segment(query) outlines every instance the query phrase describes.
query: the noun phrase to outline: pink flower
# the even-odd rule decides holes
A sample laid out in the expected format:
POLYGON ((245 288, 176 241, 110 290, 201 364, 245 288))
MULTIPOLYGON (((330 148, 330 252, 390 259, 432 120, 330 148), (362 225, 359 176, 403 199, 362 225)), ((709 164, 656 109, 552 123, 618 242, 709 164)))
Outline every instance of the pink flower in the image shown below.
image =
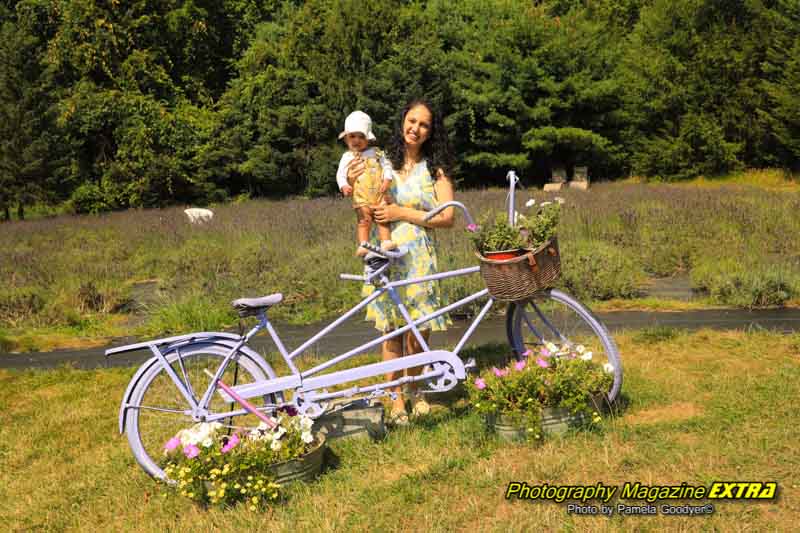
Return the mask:
POLYGON ((508 370, 501 370, 495 367, 492 368, 492 369, 495 376, 498 377, 503 377, 507 375, 508 374, 508 370))
POLYGON ((193 444, 189 444, 184 447, 183 451, 186 457, 190 459, 194 458, 198 456, 200 452, 200 450, 197 446, 193 444))
POLYGON ((541 355, 545 357, 549 357, 551 355, 550 351, 545 348, 542 348, 540 351, 541 355))
POLYGON ((529 357, 533 355, 533 351, 529 349, 522 353, 523 358, 524 357, 529 357))
POLYGON ((181 443, 180 439, 177 437, 173 437, 165 444, 164 449, 167 451, 172 451, 176 449, 181 443))
POLYGON ((470 232, 476 232, 478 228, 479 227, 475 224, 474 223, 467 225, 466 229, 470 232))
POLYGON ((537 358, 536 361, 536 362, 539 366, 543 368, 547 368, 550 366, 548 362, 545 360, 541 358, 537 358))
POLYGON ((481 390, 485 389, 486 385, 485 381, 481 378, 477 378, 474 383, 477 389, 481 390))
POLYGON ((240 441, 238 434, 235 433, 229 437, 226 444, 222 447, 221 452, 226 453, 235 447, 240 441))
POLYGON ((514 368, 518 371, 520 371, 524 369, 526 365, 526 361, 517 361, 514 366, 514 368))

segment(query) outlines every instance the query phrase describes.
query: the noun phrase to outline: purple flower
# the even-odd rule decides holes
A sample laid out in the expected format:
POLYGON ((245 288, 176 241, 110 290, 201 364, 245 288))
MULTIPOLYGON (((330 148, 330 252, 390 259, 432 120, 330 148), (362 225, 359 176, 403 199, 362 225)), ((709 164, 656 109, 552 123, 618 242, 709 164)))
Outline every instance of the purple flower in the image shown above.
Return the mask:
POLYGON ((176 449, 181 443, 179 438, 178 437, 174 437, 167 441, 164 447, 165 451, 172 451, 176 449))
POLYGON ((540 351, 541 355, 545 357, 549 357, 551 355, 550 351, 545 348, 542 348, 540 351))
POLYGON ((485 389, 486 385, 485 381, 481 378, 477 378, 474 383, 477 389, 481 390, 485 389))
POLYGON ((508 374, 508 370, 501 370, 495 367, 492 367, 493 372, 496 377, 503 377, 507 375, 508 374))
POLYGON ((517 361, 514 366, 514 368, 518 371, 520 371, 524 369, 526 365, 526 361, 522 360, 524 361, 517 361))
POLYGON ((189 444, 184 447, 183 451, 186 457, 190 459, 194 458, 198 456, 200 452, 200 450, 197 446, 193 444, 189 444))
POLYGON ((235 433, 229 437, 226 443, 221 450, 222 453, 226 453, 233 449, 240 441, 238 434, 235 433))
POLYGON ((539 366, 543 368, 547 368, 550 366, 548 362, 545 360, 541 358, 537 358, 536 361, 536 362, 539 366))
POLYGON ((290 405, 286 405, 279 408, 278 411, 282 411, 286 413, 289 416, 295 416, 299 415, 297 409, 290 405))
POLYGON ((529 357, 533 355, 533 351, 529 349, 522 353, 523 358, 524 357, 529 357))
POLYGON ((476 232, 478 228, 479 227, 475 224, 474 223, 467 225, 466 229, 470 232, 476 232))

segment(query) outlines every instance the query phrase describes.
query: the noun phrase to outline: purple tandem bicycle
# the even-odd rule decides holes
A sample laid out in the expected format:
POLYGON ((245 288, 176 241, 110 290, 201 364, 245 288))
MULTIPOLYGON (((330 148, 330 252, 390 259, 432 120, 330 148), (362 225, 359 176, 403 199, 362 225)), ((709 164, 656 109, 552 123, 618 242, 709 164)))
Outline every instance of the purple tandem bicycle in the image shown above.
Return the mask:
MULTIPOLYGON (((196 422, 219 422, 231 428, 254 427, 267 415, 287 405, 313 418, 358 401, 367 402, 392 394, 387 389, 417 381, 422 392, 433 393, 448 391, 466 378, 467 370, 475 364, 473 360, 464 362, 458 355, 478 325, 497 302, 485 288, 415 320, 410 315, 397 293, 396 287, 479 273, 480 267, 474 266, 413 279, 390 281, 391 266, 404 255, 405 251, 385 252, 371 246, 372 253, 366 257, 364 275, 340 274, 341 279, 371 284, 376 289, 356 305, 292 351, 286 348, 267 316, 269 308, 281 303, 282 294, 234 300, 233 305, 241 316, 254 316, 259 323, 243 335, 221 332, 200 332, 152 340, 109 349, 106 356, 138 350, 149 350, 153 356, 141 365, 127 386, 119 411, 119 430, 126 435, 137 462, 149 474, 160 479, 168 479, 156 460, 162 456, 164 443, 182 429, 196 422), (307 369, 298 368, 296 359, 325 336, 383 294, 388 294, 407 324, 402 327, 373 339, 307 369), (453 350, 432 350, 418 329, 426 322, 475 301, 485 301, 453 350), (420 353, 395 359, 332 371, 333 367, 378 346, 384 341, 411 331, 423 349, 420 353), (288 370, 280 377, 261 355, 248 346, 248 341, 263 330, 267 331, 288 370), (420 375, 385 381, 386 374, 416 367, 425 368, 420 375), (370 377, 378 382, 358 386, 370 377)), ((617 347, 604 325, 579 301, 558 289, 546 289, 529 300, 506 303, 506 333, 513 355, 520 359, 528 349, 536 349, 548 342, 585 346, 601 364, 608 363, 613 367, 614 381, 606 396, 609 403, 617 399, 622 383, 622 367, 617 347)), ((510 221, 515 220, 514 191, 518 179, 512 170, 509 174, 508 216, 510 221)), ((426 214, 426 220, 449 207, 460 208, 469 224, 475 224, 466 207, 452 200, 426 214)))

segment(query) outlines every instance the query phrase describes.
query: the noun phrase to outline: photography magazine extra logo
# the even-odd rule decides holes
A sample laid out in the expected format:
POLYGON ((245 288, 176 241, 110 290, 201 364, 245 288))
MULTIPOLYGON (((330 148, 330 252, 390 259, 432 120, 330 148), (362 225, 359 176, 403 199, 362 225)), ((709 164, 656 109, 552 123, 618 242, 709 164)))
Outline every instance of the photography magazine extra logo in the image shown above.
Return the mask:
POLYGON ((714 514, 714 504, 694 505, 685 504, 677 505, 664 503, 665 500, 708 500, 753 501, 775 500, 777 496, 777 482, 746 481, 715 481, 708 486, 690 485, 686 482, 676 485, 644 485, 639 482, 625 482, 622 486, 604 485, 601 481, 594 485, 563 486, 546 484, 540 485, 530 485, 526 482, 510 481, 505 493, 506 499, 551 501, 557 503, 567 502, 566 509, 568 514, 611 516, 615 513, 619 515, 682 515, 697 516, 714 514), (634 505, 621 501, 628 500, 647 503, 634 505), (611 504, 616 495, 617 501, 615 505, 611 504), (596 500, 599 504, 589 503, 596 500))

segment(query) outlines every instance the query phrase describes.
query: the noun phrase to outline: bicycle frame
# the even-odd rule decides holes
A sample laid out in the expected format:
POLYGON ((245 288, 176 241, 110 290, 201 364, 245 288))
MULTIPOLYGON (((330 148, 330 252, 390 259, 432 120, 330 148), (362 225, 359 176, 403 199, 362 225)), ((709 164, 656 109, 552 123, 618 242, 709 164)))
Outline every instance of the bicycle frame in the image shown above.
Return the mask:
MULTIPOLYGON (((461 299, 434 312, 414 320, 400 299, 396 289, 403 286, 472 274, 480 271, 477 266, 417 278, 389 282, 384 275, 381 285, 371 294, 291 352, 287 350, 265 313, 259 316, 259 324, 244 337, 248 339, 258 331, 266 329, 279 352, 291 371, 290 375, 266 381, 232 387, 242 398, 250 398, 293 389, 306 401, 312 402, 376 392, 405 383, 435 378, 444 374, 442 370, 426 372, 418 376, 409 376, 364 387, 356 387, 332 393, 316 393, 317 390, 383 374, 439 362, 449 362, 458 380, 465 378, 464 366, 458 354, 495 301, 490 296, 452 351, 439 350, 431 351, 419 328, 424 323, 471 302, 488 295, 488 290, 484 289, 461 299), (292 361, 330 332, 384 294, 388 295, 405 320, 406 325, 362 344, 346 352, 307 370, 301 372, 292 361), (390 361, 381 362, 327 374, 319 375, 323 371, 383 343, 387 340, 405 334, 410 330, 423 349, 420 353, 390 361)), ((236 353, 237 347, 226 356, 217 373, 221 377, 225 366, 236 353)), ((227 400, 231 400, 230 395, 220 392, 227 400)))

